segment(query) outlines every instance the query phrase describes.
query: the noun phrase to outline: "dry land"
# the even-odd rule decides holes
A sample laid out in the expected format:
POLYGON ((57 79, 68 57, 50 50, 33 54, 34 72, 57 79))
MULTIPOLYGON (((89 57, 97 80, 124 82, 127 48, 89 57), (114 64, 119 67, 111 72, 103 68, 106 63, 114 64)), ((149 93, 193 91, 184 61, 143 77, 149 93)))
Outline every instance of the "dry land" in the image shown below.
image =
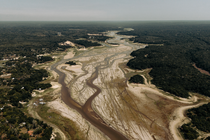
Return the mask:
MULTIPOLYGON (((76 50, 76 54, 74 53, 74 49, 70 49, 64 57, 64 61, 66 59, 77 62, 77 65, 72 66, 62 63, 55 68, 66 75, 64 81, 70 92, 72 99, 78 103, 82 108, 95 93, 96 89, 89 86, 86 82, 97 73, 95 80, 91 84, 101 89, 101 92, 93 100, 91 106, 93 110, 99 115, 105 125, 121 133, 129 140, 173 140, 182 139, 178 131, 178 127, 187 121, 183 113, 188 109, 199 106, 207 102, 202 100, 202 97, 193 96, 188 99, 178 98, 156 88, 156 86, 151 84, 151 78, 148 73, 149 73, 150 69, 139 71, 130 69, 125 65, 131 58, 129 54, 134 50, 146 47, 146 44, 131 44, 125 40, 121 40, 121 38, 130 38, 127 36, 122 36, 116 35, 117 31, 107 32, 108 36, 115 37, 107 41, 109 43, 116 43, 121 44, 116 46, 104 47, 89 49, 76 50), (135 74, 139 74, 144 78, 145 84, 134 84, 128 83, 128 79, 135 74), (197 102, 199 98, 202 102, 197 102)), ((35 102, 36 98, 40 98, 40 96, 34 98, 29 106, 29 113, 38 118, 54 124, 55 132, 59 133, 63 139, 80 137, 80 139, 97 140, 99 139, 104 140, 110 139, 106 135, 83 117, 78 111, 67 106, 61 99, 61 86, 58 82, 59 75, 54 71, 50 69, 50 65, 40 66, 49 70, 51 74, 50 78, 52 86, 51 91, 40 93, 46 101, 44 108, 46 112, 45 115, 40 115, 44 110, 37 107, 33 113, 32 110, 32 102, 35 102), (55 114, 54 119, 50 114, 52 111, 55 114), (69 119, 69 124, 64 124, 68 121, 69 119)), ((54 56, 58 61, 61 60, 62 55, 60 56, 54 56)))

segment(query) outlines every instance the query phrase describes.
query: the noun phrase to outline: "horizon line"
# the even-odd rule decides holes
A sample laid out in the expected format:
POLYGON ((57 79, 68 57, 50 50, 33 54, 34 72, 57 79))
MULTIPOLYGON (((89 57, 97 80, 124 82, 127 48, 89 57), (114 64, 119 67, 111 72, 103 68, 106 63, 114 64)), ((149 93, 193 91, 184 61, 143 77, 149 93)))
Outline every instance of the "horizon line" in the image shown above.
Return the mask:
POLYGON ((0 22, 133 22, 148 21, 210 21, 210 20, 181 20, 173 19, 171 20, 74 20, 70 21, 60 20, 55 21, 53 20, 7 20, 1 21, 0 19, 0 22))

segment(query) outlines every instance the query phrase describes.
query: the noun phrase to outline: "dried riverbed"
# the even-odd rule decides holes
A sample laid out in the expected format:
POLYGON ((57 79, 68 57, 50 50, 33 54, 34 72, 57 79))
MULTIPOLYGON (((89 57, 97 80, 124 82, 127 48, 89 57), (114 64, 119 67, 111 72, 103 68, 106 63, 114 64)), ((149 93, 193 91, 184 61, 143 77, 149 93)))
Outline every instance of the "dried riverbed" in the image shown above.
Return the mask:
MULTIPOLYGON (((174 138, 172 131, 170 131, 169 126, 173 112, 178 108, 186 106, 195 102, 191 100, 173 99, 173 97, 169 98, 154 86, 149 83, 143 84, 129 84, 126 77, 129 73, 138 74, 145 76, 146 72, 144 71, 135 71, 129 70, 125 65, 131 57, 130 58, 130 53, 135 50, 146 47, 146 44, 135 44, 128 42, 120 38, 128 38, 130 37, 117 35, 117 31, 111 31, 106 34, 114 38, 107 41, 107 43, 102 43, 104 47, 97 47, 93 49, 81 50, 78 55, 67 57, 55 64, 51 66, 51 70, 55 71, 59 76, 59 82, 62 86, 61 91, 61 99, 69 108, 72 112, 76 112, 77 116, 79 116, 76 122, 80 126, 83 121, 88 124, 83 130, 82 127, 80 131, 89 132, 89 128, 93 129, 92 134, 96 133, 100 135, 98 138, 88 137, 86 139, 99 139, 99 137, 116 140, 131 139, 146 140, 161 139, 170 140, 174 138), (63 65, 65 62, 70 60, 75 61, 80 65, 74 66, 63 65), (118 43, 118 46, 110 46, 108 43, 118 43)), ((54 109, 58 110, 66 116, 68 116, 68 111, 60 110, 54 106, 54 109)))

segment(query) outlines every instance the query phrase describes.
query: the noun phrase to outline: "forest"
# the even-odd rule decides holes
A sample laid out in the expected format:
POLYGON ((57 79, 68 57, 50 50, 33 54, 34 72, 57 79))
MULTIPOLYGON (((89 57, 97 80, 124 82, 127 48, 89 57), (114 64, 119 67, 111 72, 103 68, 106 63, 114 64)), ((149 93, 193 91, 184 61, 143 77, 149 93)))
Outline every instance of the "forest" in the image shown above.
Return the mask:
MULTIPOLYGON (((96 46, 101 45, 93 41, 103 41, 110 37, 103 36, 91 38, 87 34, 98 34, 99 32, 103 32, 109 29, 117 29, 116 26, 112 27, 111 25, 95 23, 81 23, 73 22, 69 23, 61 22, 63 23, 43 22, 0 22, 0 59, 3 65, 0 68, 0 75, 10 74, 8 76, 0 78, 0 139, 21 140, 27 140, 32 138, 38 140, 48 140, 51 138, 52 128, 41 121, 33 118, 24 112, 25 107, 19 102, 28 102, 32 98, 31 94, 35 89, 42 90, 51 87, 50 83, 44 84, 42 81, 48 77, 48 72, 43 69, 34 69, 32 65, 53 61, 53 57, 41 55, 57 51, 64 51, 72 46, 60 46, 58 43, 69 40, 85 47, 96 46), (32 135, 29 135, 28 131, 33 131, 32 135), (81 38, 86 40, 79 39, 81 38)), ((73 65, 77 63, 71 61, 67 64, 73 65)))
POLYGON ((27 133, 23 133, 23 131, 27 131, 34 130, 33 133, 33 137, 36 137, 36 140, 49 140, 51 137, 52 131, 52 127, 50 127, 42 121, 40 121, 31 117, 27 117, 20 109, 8 106, 6 106, 2 109, 4 110, 0 110, 0 133, 1 139, 17 140, 19 139, 24 140, 28 140, 30 137, 31 136, 27 133))
POLYGON ((96 34, 110 30, 114 30, 118 29, 114 23, 104 22, 65 22, 0 22, 0 59, 4 58, 8 58, 14 55, 19 56, 25 56, 29 57, 38 55, 40 54, 49 53, 56 50, 64 50, 72 46, 59 46, 58 43, 64 42, 68 40, 79 44, 87 47, 94 46, 99 46, 100 44, 92 42, 90 40, 101 41, 105 40, 110 37, 101 36, 97 36, 93 38, 95 39, 89 37, 88 33, 96 34), (81 38, 85 39, 87 40, 77 40, 81 38))
POLYGON ((184 138, 184 139, 191 140, 197 139, 199 135, 199 133, 190 126, 192 125, 190 122, 189 124, 185 124, 180 127, 180 129, 181 133, 184 138))
POLYGON ((64 64, 75 65, 77 64, 73 61, 69 61, 64 64))
POLYGON ((149 44, 145 49, 140 49, 133 52, 131 54, 134 58, 130 60, 127 64, 130 68, 136 69, 140 69, 153 68, 149 74, 153 77, 152 83, 162 90, 169 92, 177 96, 184 97, 189 97, 189 92, 193 92, 202 94, 210 97, 210 77, 206 75, 200 73, 193 65, 194 63, 198 67, 207 71, 210 71, 210 62, 205 60, 209 60, 210 56, 210 46, 209 48, 210 40, 210 25, 204 22, 199 23, 195 22, 181 22, 175 23, 171 22, 161 23, 157 23, 139 24, 140 25, 135 24, 131 27, 135 30, 126 32, 119 32, 119 34, 133 35, 137 37, 129 39, 135 42, 149 44))
MULTIPOLYGON (((31 92, 35 89, 43 89, 51 87, 52 85, 39 83, 48 77, 48 72, 45 70, 37 70, 32 67, 33 64, 48 62, 54 60, 49 56, 40 56, 40 54, 50 53, 56 51, 64 51, 72 46, 62 46, 57 43, 68 41, 87 47, 101 45, 93 41, 104 41, 110 37, 103 36, 90 36, 87 34, 95 34, 102 33, 109 30, 120 30, 119 34, 136 36, 129 40, 138 43, 144 43, 149 45, 144 49, 137 50, 131 53, 132 58, 127 64, 130 68, 137 69, 141 69, 152 68, 149 74, 153 79, 151 82, 157 86, 158 88, 180 97, 189 97, 191 92, 199 93, 210 97, 210 77, 199 72, 193 65, 195 64, 197 67, 210 72, 210 41, 210 22, 185 21, 179 22, 166 21, 164 22, 76 22, 0 22, 0 60, 4 58, 4 67, 0 67, 0 75, 10 73, 11 76, 4 78, 0 78, 0 135, 7 139, 28 139, 29 135, 26 133, 19 133, 22 128, 29 130, 33 127, 36 139, 49 139, 52 132, 52 128, 42 122, 24 114, 22 111, 23 108, 19 101, 27 101, 31 99, 31 92), (125 27, 133 28, 135 30, 129 31, 122 30, 125 27)), ((208 132, 210 127, 209 116, 209 105, 200 108, 188 111, 187 115, 192 119, 192 124, 183 125, 180 130, 186 139, 194 139, 198 135, 194 130, 195 127, 203 131, 208 132), (207 122, 205 124, 201 122, 207 122)), ((129 82, 140 83, 144 83, 143 79, 140 75, 136 75, 130 78, 129 82)), ((70 65, 74 63, 69 62, 70 65)))
MULTIPOLYGON (((199 68, 210 72, 210 22, 195 22, 197 21, 191 22, 184 21, 180 22, 156 22, 134 23, 130 26, 135 30, 131 31, 122 31, 118 34, 131 35, 136 36, 129 40, 138 43, 143 43, 148 44, 146 48, 137 50, 132 52, 130 55, 134 57, 126 64, 131 68, 136 69, 140 69, 152 68, 149 74, 153 78, 151 82, 161 89, 177 96, 186 98, 190 96, 189 92, 194 93, 199 93, 210 97, 210 76, 202 73, 193 65, 195 65, 199 68)), ((210 132, 210 113, 210 103, 197 108, 188 110, 186 115, 192 120, 190 124, 185 124, 179 129, 184 139, 188 139, 190 140, 197 139, 199 135, 195 128, 208 133, 210 132)), ((210 140, 210 137, 205 138, 210 140)), ((141 81, 139 78, 139 84, 141 81)))
POLYGON ((195 126, 197 126, 195 127, 202 131, 207 132, 209 133, 210 131, 210 117, 209 119, 210 113, 210 103, 209 103, 207 104, 206 104, 198 108, 194 108, 187 111, 187 115, 190 119, 191 117, 192 123, 195 126))
MULTIPOLYGON (((207 104, 205 104, 197 108, 194 108, 187 111, 186 114, 191 120, 191 123, 182 125, 180 128, 180 131, 184 138, 186 139, 193 140, 198 138, 198 132, 196 132, 195 128, 196 128, 204 132, 210 133, 210 118, 209 120, 210 112, 210 103, 207 104)), ((207 137, 206 140, 209 140, 210 138, 210 137, 207 137)))
POLYGON ((132 76, 129 80, 130 83, 136 83, 143 84, 144 82, 144 80, 142 76, 138 75, 136 75, 132 76))
POLYGON ((22 111, 23 106, 20 101, 24 102, 28 102, 31 98, 31 94, 34 89, 40 89, 38 88, 45 89, 51 87, 51 84, 46 84, 40 83, 44 79, 48 77, 48 72, 43 69, 39 70, 32 68, 32 61, 24 61, 21 59, 19 60, 11 61, 7 61, 6 65, 4 69, 4 73, 11 73, 11 77, 6 78, 2 78, 0 85, 1 86, 0 91, 0 135, 2 139, 6 139, 17 140, 19 139, 24 140, 28 140, 31 136, 26 132, 33 130, 33 137, 36 137, 37 140, 50 140, 52 132, 52 128, 43 122, 25 115, 22 111))
POLYGON ((81 45, 87 48, 93 46, 98 46, 102 45, 96 42, 93 42, 85 40, 77 40, 73 42, 79 45, 81 45))

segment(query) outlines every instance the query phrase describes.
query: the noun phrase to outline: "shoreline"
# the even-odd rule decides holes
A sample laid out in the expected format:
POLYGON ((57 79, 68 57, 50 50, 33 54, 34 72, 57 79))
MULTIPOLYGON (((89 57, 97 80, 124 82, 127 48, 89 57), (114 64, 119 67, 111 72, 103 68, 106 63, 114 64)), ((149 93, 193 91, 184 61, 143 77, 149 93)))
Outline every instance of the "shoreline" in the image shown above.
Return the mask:
MULTIPOLYGON (((126 72, 134 72, 134 70, 128 68, 124 69, 119 68, 119 64, 127 62, 124 59, 129 57, 128 52, 137 49, 145 47, 147 45, 138 46, 138 44, 134 47, 126 46, 124 40, 120 40, 120 44, 112 48, 101 47, 102 50, 98 49, 92 49, 88 51, 83 51, 83 55, 79 55, 79 57, 75 57, 75 55, 72 50, 65 55, 59 65, 55 68, 65 74, 65 85, 71 86, 71 90, 75 90, 71 94, 74 101, 78 102, 78 107, 81 107, 86 104, 89 99, 92 97, 94 98, 90 100, 90 105, 92 101, 92 108, 97 115, 112 128, 123 134, 131 139, 136 139, 140 138, 144 139, 161 138, 164 134, 158 135, 158 131, 155 131, 152 127, 147 130, 147 126, 139 126, 137 125, 141 119, 145 121, 145 118, 138 118, 129 120, 120 110, 123 108, 126 110, 131 106, 131 110, 138 110, 140 109, 146 118, 145 125, 155 126, 164 129, 164 125, 168 124, 164 120, 160 120, 156 121, 153 117, 149 116, 155 111, 151 110, 148 114, 145 110, 134 104, 137 101, 142 101, 141 105, 147 104, 152 107, 158 107, 157 102, 167 99, 167 102, 173 101, 174 103, 177 102, 181 103, 181 107, 174 106, 174 110, 170 115, 170 120, 168 120, 169 129, 164 133, 170 137, 170 135, 166 133, 171 133, 171 135, 174 139, 177 139, 179 134, 178 130, 178 126, 180 122, 184 119, 183 115, 185 111, 191 107, 196 107, 199 103, 195 105, 188 105, 193 104, 198 101, 198 97, 194 96, 189 99, 185 99, 179 98, 179 101, 173 97, 162 93, 163 92, 149 82, 148 84, 146 77, 143 76, 145 81, 146 81, 145 85, 130 84, 126 83, 127 87, 125 88, 127 93, 136 101, 132 102, 128 101, 126 93, 121 92, 122 96, 118 93, 121 89, 117 85, 116 89, 111 89, 113 88, 109 82, 114 80, 113 84, 117 84, 117 79, 124 78, 126 72), (93 86, 87 85, 87 79, 91 80, 91 75, 93 75, 97 66, 99 67, 100 64, 100 68, 98 76, 90 83, 102 90, 95 98, 94 95, 97 91, 95 91, 93 86), (71 66, 64 64, 60 64, 67 59, 74 60, 81 63, 79 64, 81 65, 71 66), (115 112, 108 120, 107 118, 112 110, 115 112), (104 55, 103 52, 112 53, 109 55, 104 55), (137 93, 137 89, 142 89, 138 91, 140 93, 138 97, 137 93), (176 114, 178 119, 172 120, 176 114), (119 98, 117 96, 124 98, 126 102, 119 98), (108 95, 109 92, 113 94, 112 96, 108 95), (111 101, 111 105, 107 106, 110 101, 111 101), (102 109, 97 108, 101 105, 102 109), (151 99, 152 103, 148 104, 151 99), (111 109, 111 106, 116 109, 111 109), (117 66, 112 67, 113 64, 117 66), (121 106, 123 102, 124 106, 121 106), (109 119, 115 119, 112 121, 109 119), (62 70, 61 68, 65 66, 62 70), (109 90, 104 90, 109 88, 109 90), (144 93, 149 93, 148 95, 144 93), (118 59, 120 60, 118 63, 118 59), (105 98, 103 97, 108 96, 105 98)), ((62 102, 62 97, 51 102, 51 103, 56 105, 48 105, 53 107, 60 112, 62 116, 65 116, 70 119, 71 117, 67 116, 64 112, 69 112, 65 110, 66 103, 62 102)), ((57 82, 52 83, 54 88, 60 88, 57 82)), ((58 73, 52 70, 53 77, 58 77, 58 73)), ((106 139, 110 138, 105 138, 102 132, 98 131, 98 133, 106 139)), ((80 131, 86 131, 87 126, 79 129, 84 129, 80 131)), ((82 125, 77 121, 73 121, 78 123, 76 124, 81 127, 82 125)), ((83 116, 80 120, 86 121, 83 116)), ((90 125, 92 129, 99 129, 93 127, 90 125)), ((113 31, 108 34, 112 35, 113 31)), ((114 40, 113 38, 109 40, 114 40)), ((74 117, 71 118, 75 120, 74 117)), ((161 113, 161 111, 157 113, 161 113)), ((78 111, 76 114, 78 115, 78 111)), ((140 114, 136 112, 138 115, 140 114)))

